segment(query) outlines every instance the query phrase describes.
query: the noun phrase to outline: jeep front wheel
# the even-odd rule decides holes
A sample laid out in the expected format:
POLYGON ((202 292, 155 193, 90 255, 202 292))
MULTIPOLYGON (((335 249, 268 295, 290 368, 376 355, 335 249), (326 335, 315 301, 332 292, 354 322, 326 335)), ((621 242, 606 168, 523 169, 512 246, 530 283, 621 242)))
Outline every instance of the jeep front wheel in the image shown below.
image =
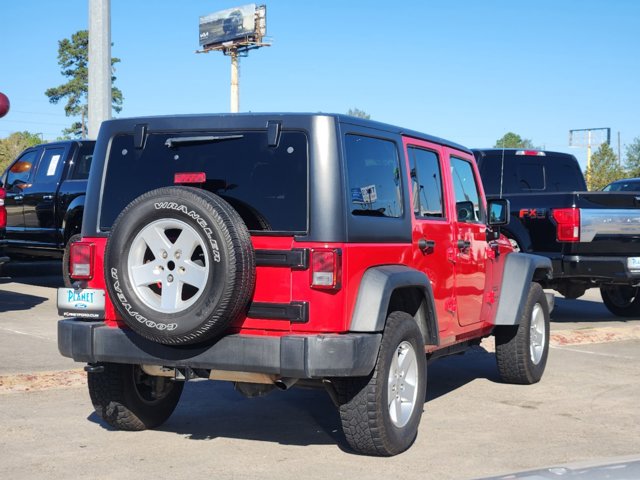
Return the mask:
POLYGON ((180 398, 184 386, 184 382, 176 382, 169 378, 150 376, 144 373, 138 365, 132 365, 104 363, 102 373, 88 373, 88 386, 91 399, 96 413, 108 424, 120 430, 138 431, 159 426, 167 420, 174 410, 180 398))
POLYGON ((333 379, 340 405, 339 409, 344 433, 348 443, 357 452, 370 455, 389 456, 400 453, 410 447, 416 437, 426 395, 426 359, 422 335, 414 319, 405 312, 393 312, 388 316, 376 365, 370 377, 346 379, 333 379))
POLYGON ((207 191, 184 187, 168 187, 149 192, 132 201, 116 219, 107 246, 105 258, 105 280, 110 298, 126 324, 142 336, 156 342, 175 345, 202 342, 220 333, 246 308, 253 291, 255 275, 255 257, 248 230, 237 212, 221 198, 207 191))
POLYGON ((537 283, 531 283, 523 310, 517 326, 498 326, 495 330, 496 357, 499 373, 504 382, 515 384, 533 384, 538 382, 541 378, 545 369, 549 350, 549 342, 550 318, 548 304, 542 287, 537 283))

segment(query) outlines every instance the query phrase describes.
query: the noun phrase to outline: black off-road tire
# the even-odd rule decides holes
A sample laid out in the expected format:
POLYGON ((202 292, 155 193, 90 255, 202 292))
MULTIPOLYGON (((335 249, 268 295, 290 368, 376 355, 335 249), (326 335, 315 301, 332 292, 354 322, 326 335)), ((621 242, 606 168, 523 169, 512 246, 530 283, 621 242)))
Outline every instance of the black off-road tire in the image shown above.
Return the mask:
POLYGON ((81 234, 73 234, 68 240, 65 247, 62 262, 62 275, 65 288, 66 287, 71 288, 73 282, 70 276, 70 248, 71 244, 81 240, 81 234))
POLYGON ((640 317, 640 287, 635 287, 619 285, 605 286, 600 288, 602 299, 607 309, 616 316, 625 317, 640 317))
POLYGON ((155 342, 171 345, 201 343, 219 334, 246 309, 253 292, 255 280, 255 256, 249 232, 237 212, 224 200, 210 192, 188 187, 165 187, 143 194, 128 205, 117 218, 112 229, 105 256, 105 280, 109 295, 125 323, 142 336, 155 342), (207 272, 197 287, 177 285, 173 308, 163 309, 163 293, 172 282, 181 283, 181 273, 197 264, 207 272), (153 281, 144 285, 134 285, 132 268, 148 265, 160 265, 154 271, 153 281), (195 240, 197 253, 181 253, 182 257, 178 257, 180 236, 184 234, 195 240), (155 252, 146 240, 146 234, 157 235, 163 248, 155 247, 155 252), (178 228, 168 227, 164 230, 152 225, 171 225, 171 221, 182 226, 178 228), (130 264, 130 253, 139 265, 130 264), (143 261, 139 261, 141 252, 145 251, 143 261), (184 300, 185 291, 191 296, 184 300), (193 254, 194 258, 186 259, 193 254))
POLYGON ((370 376, 355 378, 336 378, 332 380, 336 391, 343 430, 347 441, 353 450, 359 453, 378 456, 391 456, 402 452, 411 446, 416 437, 426 395, 426 360, 423 337, 414 319, 405 312, 393 312, 388 317, 375 368, 370 376), (388 384, 393 356, 398 355, 398 351, 403 342, 408 342, 415 351, 417 372, 416 398, 408 422, 399 428, 392 421, 389 410, 389 402, 388 384))
POLYGON ((539 382, 545 370, 549 349, 550 315, 547 301, 542 287, 537 283, 531 283, 524 308, 517 326, 498 326, 495 330, 496 357, 500 377, 504 382, 514 384, 533 384, 539 382), (536 328, 532 329, 532 322, 536 328))
POLYGON ((95 411, 103 420, 113 427, 120 430, 137 431, 158 427, 166 421, 173 412, 180 398, 184 386, 184 382, 177 382, 165 377, 154 377, 147 375, 136 365, 105 363, 103 373, 88 373, 88 388, 95 411), (154 399, 154 392, 158 386, 158 382, 162 382, 160 386, 160 395, 154 399))

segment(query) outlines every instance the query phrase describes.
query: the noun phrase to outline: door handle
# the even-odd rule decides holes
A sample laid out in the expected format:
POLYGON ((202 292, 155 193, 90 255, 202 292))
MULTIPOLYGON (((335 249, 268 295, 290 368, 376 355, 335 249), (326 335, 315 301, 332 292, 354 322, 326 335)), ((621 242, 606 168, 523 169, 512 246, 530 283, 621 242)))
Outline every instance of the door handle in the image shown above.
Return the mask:
POLYGON ((418 247, 423 253, 432 251, 435 247, 436 243, 434 240, 428 240, 424 238, 420 238, 418 241, 418 247))
POLYGON ((17 195, 15 195, 14 198, 15 201, 22 201, 23 199, 23 195, 21 194, 17 195))
POLYGON ((457 246, 459 250, 465 250, 471 247, 471 242, 466 240, 460 239, 457 242, 457 246))
POLYGON ((53 195, 43 195, 43 200, 51 200, 53 199, 53 195))

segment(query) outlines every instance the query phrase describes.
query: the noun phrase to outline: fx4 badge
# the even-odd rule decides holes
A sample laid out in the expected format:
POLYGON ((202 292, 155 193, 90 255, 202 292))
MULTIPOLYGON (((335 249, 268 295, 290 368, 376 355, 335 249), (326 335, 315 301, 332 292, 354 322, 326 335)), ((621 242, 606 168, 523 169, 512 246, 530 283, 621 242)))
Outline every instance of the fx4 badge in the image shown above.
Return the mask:
POLYGON ((520 209, 519 214, 519 218, 538 218, 536 219, 546 218, 547 209, 541 208, 535 208, 533 209, 520 209))

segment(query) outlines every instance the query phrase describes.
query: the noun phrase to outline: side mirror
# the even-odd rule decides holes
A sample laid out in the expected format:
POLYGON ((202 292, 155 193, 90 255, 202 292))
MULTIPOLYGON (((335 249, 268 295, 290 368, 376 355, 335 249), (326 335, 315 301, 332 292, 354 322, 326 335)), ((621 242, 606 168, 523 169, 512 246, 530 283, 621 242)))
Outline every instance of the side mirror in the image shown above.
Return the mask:
POLYGON ((508 199, 493 199, 488 201, 488 226, 496 226, 507 225, 510 221, 510 205, 508 199))
POLYGON ((460 222, 466 222, 475 220, 474 210, 474 206, 473 202, 469 201, 462 201, 456 203, 457 220, 460 222))

